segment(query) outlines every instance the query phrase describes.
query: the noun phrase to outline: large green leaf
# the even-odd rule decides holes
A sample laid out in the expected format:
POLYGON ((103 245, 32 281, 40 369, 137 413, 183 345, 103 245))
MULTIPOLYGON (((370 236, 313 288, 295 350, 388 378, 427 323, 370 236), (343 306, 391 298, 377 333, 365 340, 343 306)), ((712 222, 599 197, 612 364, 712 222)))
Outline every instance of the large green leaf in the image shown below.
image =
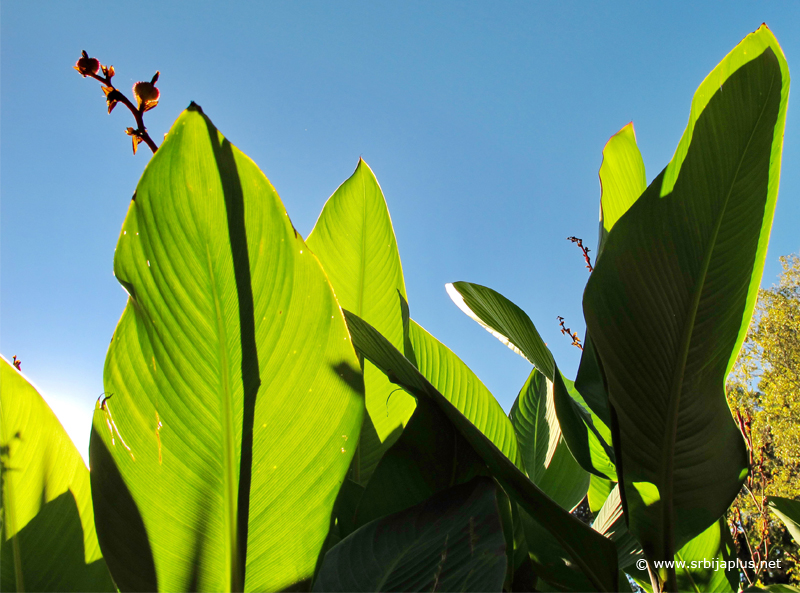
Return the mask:
POLYGON ((595 518, 592 528, 613 541, 617 548, 619 568, 628 569, 642 556, 641 547, 627 529, 625 522, 621 500, 618 486, 614 486, 602 507, 595 518))
POLYGON ((447 294, 462 311, 515 352, 528 360, 548 378, 552 380, 554 373, 554 363, 552 355, 527 314, 515 304, 497 292, 485 286, 466 282, 457 282, 446 285, 447 294))
POLYGON ((470 482, 442 492, 419 505, 393 515, 371 522, 352 534, 327 553, 313 591, 501 591, 506 573, 506 544, 498 509, 498 500, 494 482, 488 478, 477 478, 470 482))
POLYGON ((598 258, 603 246, 605 238, 615 224, 645 190, 647 186, 645 167, 642 157, 637 145, 633 122, 630 122, 609 139, 603 150, 603 158, 599 173, 601 189, 600 220, 600 230, 598 244, 598 258))
POLYGON ((427 399, 435 404, 484 461, 514 502, 533 517, 563 549, 572 561, 585 575, 592 587, 605 591, 617 591, 617 580, 616 553, 612 542, 599 535, 559 506, 536 486, 467 418, 427 381, 411 363, 371 326, 350 312, 345 311, 348 327, 357 351, 388 375, 391 381, 401 386, 418 399, 427 399))
POLYGON ((97 512, 98 534, 105 555, 126 568, 124 573, 111 570, 121 589, 141 589, 141 583, 120 580, 147 570, 146 547, 151 550, 155 585, 161 590, 278 590, 311 577, 328 530, 332 508, 357 444, 364 411, 362 376, 340 309, 320 264, 294 230, 277 193, 255 164, 227 141, 195 104, 180 116, 143 174, 122 229, 114 262, 115 275, 131 296, 111 342, 103 379, 109 399, 97 404, 91 448, 93 497, 105 510, 97 512), (130 554, 120 533, 131 529, 145 539, 137 554, 130 554), (121 508, 110 503, 116 499, 127 501, 121 508))
POLYGON ((416 365, 422 375, 490 440, 513 462, 519 464, 520 454, 514 427, 500 405, 491 393, 469 367, 455 354, 414 321, 410 320, 409 335, 416 361, 416 365))
POLYGON ((789 79, 784 57, 768 28, 764 27, 748 37, 709 75, 695 95, 689 126, 670 164, 614 226, 605 243, 596 270, 591 274, 583 301, 587 324, 601 360, 618 426, 617 444, 622 451, 623 495, 631 531, 641 542, 647 556, 654 559, 671 559, 672 552, 711 526, 733 500, 747 471, 745 446, 726 404, 723 383, 735 359, 750 320, 761 275, 776 198, 789 79))
POLYGON ((447 292, 456 305, 464 312, 511 349, 530 361, 546 378, 556 383, 555 408, 564 436, 573 455, 584 469, 599 476, 616 479, 614 468, 614 456, 609 429, 574 388, 571 381, 561 378, 566 387, 554 379, 558 371, 553 357, 528 315, 510 300, 490 288, 466 282, 447 284, 447 292))
POLYGON ((768 496, 767 500, 769 508, 782 520, 795 542, 800 543, 800 500, 795 500, 773 496, 768 496))
MULTIPOLYGON (((735 546, 724 518, 720 519, 677 551, 675 555, 677 591, 697 593, 730 593, 739 590, 739 574, 735 546)), ((634 565, 626 568, 640 587, 648 593, 653 593, 647 570, 638 570, 634 565)), ((619 527, 624 531, 624 524, 619 527)))
MULTIPOLYGON (((603 150, 603 158, 599 173, 601 190, 600 211, 600 224, 598 242, 598 259, 608 234, 619 219, 641 195, 647 186, 644 164, 636 142, 635 131, 631 122, 610 138, 603 150)), ((611 426, 611 414, 601 366, 597 356, 592 338, 587 330, 585 334, 582 355, 575 383, 575 387, 594 414, 598 416, 605 426, 611 426)))
POLYGON ((0 497, 2 503, 2 533, 0 539, 0 591, 111 591, 115 588, 101 553, 94 527, 94 514, 90 494, 89 473, 79 453, 52 411, 32 385, 4 359, 0 358, 0 497))
MULTIPOLYGON (((307 244, 320 260, 334 289, 338 301, 342 307, 357 314, 379 330, 392 344, 401 349, 403 345, 403 326, 397 301, 398 293, 405 299, 405 288, 402 269, 393 227, 382 190, 369 166, 361 158, 355 171, 336 191, 326 203, 314 228, 308 237, 307 244)), ((364 364, 367 416, 353 467, 354 481, 365 484, 383 454, 397 438, 414 410, 414 400, 391 384, 371 363, 364 364)))
POLYGON ((564 438, 556 415, 553 397, 553 383, 534 367, 522 388, 510 412, 510 418, 516 432, 527 475, 542 491, 564 508, 571 511, 586 495, 589 485, 589 473, 582 469, 571 454, 564 438))
POLYGON ((450 487, 465 482, 478 475, 486 473, 485 464, 436 406, 428 400, 420 400, 415 411, 400 437, 383 456, 368 483, 353 516, 352 526, 358 527, 381 517, 407 509, 450 487))

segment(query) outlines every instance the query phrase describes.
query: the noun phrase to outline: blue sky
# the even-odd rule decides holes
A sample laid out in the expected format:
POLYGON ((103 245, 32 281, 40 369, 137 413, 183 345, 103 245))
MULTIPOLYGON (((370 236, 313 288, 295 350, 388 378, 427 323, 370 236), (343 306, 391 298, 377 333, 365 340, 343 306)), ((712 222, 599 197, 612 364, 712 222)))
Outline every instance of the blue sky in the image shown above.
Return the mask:
MULTIPOLYGON (((23 370, 54 408, 85 456, 93 405, 101 391, 104 354, 127 297, 112 275, 113 250, 135 185, 151 153, 144 146, 134 158, 124 129, 134 121, 121 105, 109 117, 98 83, 81 77, 71 68, 83 49, 116 69, 115 83, 123 92, 160 70, 161 103, 145 119, 157 142, 193 99, 228 138, 258 164, 277 189, 298 231, 307 236, 326 199, 353 171, 361 155, 372 168, 385 191, 400 248, 412 317, 465 359, 508 411, 530 367, 459 311, 445 294, 444 283, 463 279, 495 288, 528 312, 567 375, 575 374, 580 354, 558 330, 557 314, 582 335, 581 295, 588 275, 577 247, 564 239, 573 234, 593 248, 596 243, 601 152, 608 137, 633 120, 650 180, 668 163, 687 122, 691 97, 703 78, 744 36, 766 21, 780 42, 793 72, 800 63, 800 2, 784 2, 448 2, 270 2, 214 3, 2 2, 0 16, 0 354, 21 357, 23 370)), ((780 270, 777 256, 800 250, 800 127, 790 98, 780 192, 763 284, 771 286, 780 270)))

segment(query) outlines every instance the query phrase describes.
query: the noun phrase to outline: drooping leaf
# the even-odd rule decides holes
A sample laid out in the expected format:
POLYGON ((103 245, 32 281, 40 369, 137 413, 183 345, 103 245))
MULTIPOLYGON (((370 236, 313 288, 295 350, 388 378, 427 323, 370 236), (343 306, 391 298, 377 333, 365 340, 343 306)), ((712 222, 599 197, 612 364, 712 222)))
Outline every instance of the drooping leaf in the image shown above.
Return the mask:
MULTIPOLYGON (((328 200, 306 243, 319 259, 334 289, 338 301, 342 307, 355 313, 377 328, 396 348, 403 348, 403 330, 400 310, 397 303, 398 293, 405 299, 405 287, 400 259, 392 223, 382 190, 369 166, 361 158, 355 171, 328 200)), ((414 399, 399 391, 370 363, 365 363, 364 372, 368 417, 365 422, 372 422, 374 430, 364 429, 354 465, 354 480, 365 485, 381 456, 397 438, 414 410, 414 399)))
POLYGON ((487 287, 467 282, 457 282, 446 285, 447 293, 456 305, 466 314, 515 352, 528 360, 548 378, 552 380, 554 372, 554 363, 552 355, 527 314, 515 304, 497 292, 487 287))
MULTIPOLYGON (((128 499, 124 513, 106 502, 106 513, 96 512, 103 553, 137 574, 141 557, 127 553, 125 538, 117 537, 121 530, 131 529, 147 538, 159 590, 278 590, 311 578, 328 530, 332 508, 357 444, 364 411, 362 376, 342 315, 320 264, 294 230, 276 192, 254 163, 225 140, 195 104, 181 115, 145 171, 129 209, 116 250, 114 272, 130 297, 109 349, 103 376, 108 400, 97 405, 90 456, 115 470, 92 468, 92 489, 95 500, 128 499)), ((114 574, 121 589, 137 589, 136 583, 123 582, 114 574)))
POLYGON ((542 526, 586 576, 592 588, 605 591, 616 591, 618 574, 613 543, 599 535, 558 505, 537 487, 473 424, 423 377, 411 363, 371 326, 350 312, 344 311, 356 351, 370 360, 392 380, 417 398, 430 400, 439 408, 484 461, 493 475, 498 480, 514 502, 518 504, 542 526))
POLYGON ((498 509, 498 501, 494 483, 490 478, 475 478, 471 482, 451 488, 410 509, 369 523, 352 534, 327 553, 313 591, 501 591, 506 573, 506 544, 498 509))
POLYGON ((610 401, 617 414, 623 471, 623 495, 631 529, 650 558, 662 559, 710 527, 733 500, 747 471, 744 445, 724 399, 724 382, 749 324, 761 275, 776 198, 789 78, 783 54, 769 30, 764 26, 741 42, 704 81, 693 100, 690 122, 672 161, 615 225, 605 243, 596 270, 591 274, 584 298, 584 313, 607 380, 610 401))
POLYGON ((522 388, 510 412, 510 418, 516 432, 527 475, 541 490, 567 510, 571 511, 586 495, 589 485, 589 473, 582 469, 571 454, 562 434, 556 415, 553 397, 553 383, 534 367, 522 388))
MULTIPOLYGON (((525 312, 512 302, 492 289, 480 285, 464 282, 447 284, 447 292, 458 307, 510 348, 531 362, 547 379, 554 381, 557 371, 556 365, 551 353, 541 338, 533 323, 525 312)), ((555 407, 564 437, 574 457, 585 470, 600 476, 615 479, 614 458, 609 429, 587 405, 570 381, 562 378, 570 387, 562 387, 556 380, 555 407)))
POLYGON ((88 471, 79 453, 53 412, 32 385, 4 358, 0 357, 0 486, 2 506, 2 532, 0 539, 0 591, 115 591, 114 586, 99 547, 95 530, 88 471))
POLYGON ((800 543, 800 500, 794 500, 770 495, 767 499, 768 506, 783 522, 791 535, 796 542, 800 543))

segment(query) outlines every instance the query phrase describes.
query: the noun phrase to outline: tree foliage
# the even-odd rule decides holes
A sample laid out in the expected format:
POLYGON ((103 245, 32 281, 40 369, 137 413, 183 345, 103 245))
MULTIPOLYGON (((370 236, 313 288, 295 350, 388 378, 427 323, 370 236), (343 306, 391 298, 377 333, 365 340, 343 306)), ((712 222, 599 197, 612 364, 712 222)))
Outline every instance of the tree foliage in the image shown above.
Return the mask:
POLYGON ((762 571, 758 576, 762 584, 777 582, 800 583, 798 548, 779 519, 767 510, 765 496, 777 496, 794 499, 800 498, 800 354, 800 256, 793 254, 779 258, 783 267, 779 283, 768 289, 761 289, 752 322, 728 386, 729 401, 746 435, 752 458, 752 474, 732 508, 731 523, 737 527, 740 555, 781 560, 781 569, 772 572, 762 571))

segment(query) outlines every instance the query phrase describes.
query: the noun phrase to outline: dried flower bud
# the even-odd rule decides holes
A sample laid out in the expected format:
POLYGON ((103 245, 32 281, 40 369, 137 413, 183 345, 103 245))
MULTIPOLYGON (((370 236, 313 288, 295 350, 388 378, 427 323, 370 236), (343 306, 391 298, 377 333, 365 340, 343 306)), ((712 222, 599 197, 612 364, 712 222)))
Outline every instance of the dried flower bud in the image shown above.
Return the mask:
POLYGON ((86 51, 82 51, 82 56, 76 63, 74 67, 83 77, 96 74, 100 69, 100 64, 97 59, 89 57, 86 51))
POLYGON ((108 113, 110 114, 116 105, 118 101, 122 100, 124 97, 120 92, 112 87, 101 87, 106 96, 108 108, 108 113))
POLYGON ((126 134, 132 137, 132 142, 133 154, 135 155, 137 151, 139 144, 143 141, 138 131, 134 130, 131 126, 126 129, 126 134))
POLYGON ((159 90, 155 87, 155 83, 159 75, 158 71, 151 82, 138 82, 134 85, 133 90, 134 95, 137 101, 139 110, 145 112, 155 107, 158 103, 160 96, 159 90))

